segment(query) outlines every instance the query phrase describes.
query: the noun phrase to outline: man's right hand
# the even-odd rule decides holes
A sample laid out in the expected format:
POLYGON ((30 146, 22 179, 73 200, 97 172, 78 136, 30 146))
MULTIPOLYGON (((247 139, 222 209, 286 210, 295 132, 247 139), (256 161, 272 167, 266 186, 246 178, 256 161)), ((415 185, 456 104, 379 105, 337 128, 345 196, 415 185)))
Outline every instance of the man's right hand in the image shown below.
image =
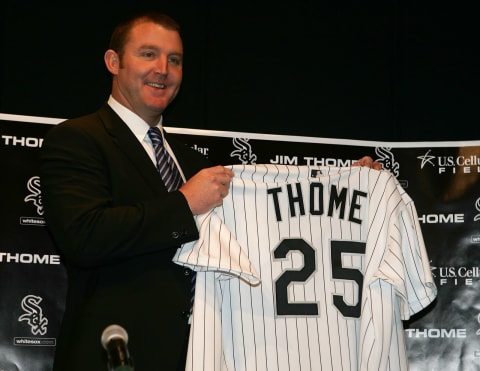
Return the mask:
POLYGON ((223 198, 228 195, 231 180, 234 175, 233 171, 222 166, 218 165, 213 167, 203 169, 188 180, 179 190, 185 197, 193 214, 196 215, 207 212, 213 208, 222 205, 223 198))

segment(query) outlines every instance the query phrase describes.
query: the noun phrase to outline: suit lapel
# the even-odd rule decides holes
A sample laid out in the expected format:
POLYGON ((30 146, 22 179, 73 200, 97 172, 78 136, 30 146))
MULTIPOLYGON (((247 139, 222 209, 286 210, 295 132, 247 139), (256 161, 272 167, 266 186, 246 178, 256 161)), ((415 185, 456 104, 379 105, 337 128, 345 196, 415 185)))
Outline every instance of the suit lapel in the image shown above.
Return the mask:
POLYGON ((142 146, 126 124, 120 118, 106 103, 98 112, 107 132, 111 137, 113 145, 117 147, 120 151, 124 153, 126 159, 131 162, 133 166, 137 169, 140 174, 151 187, 154 192, 166 192, 166 189, 154 165, 142 146))

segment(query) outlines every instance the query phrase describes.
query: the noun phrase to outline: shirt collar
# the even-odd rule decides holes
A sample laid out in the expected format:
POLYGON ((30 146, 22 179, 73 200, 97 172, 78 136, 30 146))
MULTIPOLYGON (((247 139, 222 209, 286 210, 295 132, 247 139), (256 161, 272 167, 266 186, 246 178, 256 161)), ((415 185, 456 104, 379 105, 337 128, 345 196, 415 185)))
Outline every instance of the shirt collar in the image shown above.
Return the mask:
MULTIPOLYGON (((109 105, 126 124, 137 138, 139 141, 143 141, 146 137, 148 138, 147 132, 150 127, 145 121, 136 114, 121 104, 114 98, 110 95, 108 102, 109 105)), ((157 125, 155 126, 159 127, 163 135, 162 125, 163 117, 161 117, 157 125)))

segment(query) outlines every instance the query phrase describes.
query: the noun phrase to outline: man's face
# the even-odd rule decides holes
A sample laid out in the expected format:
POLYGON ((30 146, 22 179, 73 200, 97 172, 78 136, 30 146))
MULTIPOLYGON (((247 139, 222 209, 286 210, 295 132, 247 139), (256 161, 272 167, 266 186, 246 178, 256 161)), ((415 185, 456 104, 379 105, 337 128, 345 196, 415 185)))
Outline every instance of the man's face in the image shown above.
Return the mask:
POLYGON ((114 79, 112 94, 117 100, 137 114, 150 124, 156 124, 161 114, 176 96, 180 88, 182 79, 183 47, 180 36, 177 31, 168 30, 156 24, 148 22, 135 25, 131 31, 122 56, 120 58, 114 79))

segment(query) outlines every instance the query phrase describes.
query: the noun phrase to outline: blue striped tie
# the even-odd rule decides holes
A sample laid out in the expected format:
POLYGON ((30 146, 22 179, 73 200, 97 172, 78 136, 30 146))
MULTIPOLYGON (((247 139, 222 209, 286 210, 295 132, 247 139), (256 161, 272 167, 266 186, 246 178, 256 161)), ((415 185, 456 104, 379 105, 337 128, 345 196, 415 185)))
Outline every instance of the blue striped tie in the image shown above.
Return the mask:
POLYGON ((170 192, 178 189, 183 183, 180 173, 173 160, 167 151, 163 143, 163 138, 159 128, 157 127, 152 127, 148 130, 148 134, 152 142, 155 153, 157 165, 157 168, 168 191, 170 192))
MULTIPOLYGON (((152 142, 156 158, 157 168, 166 187, 169 192, 176 190, 183 184, 183 180, 181 177, 180 173, 173 160, 167 151, 163 143, 163 138, 159 128, 157 127, 152 127, 148 129, 148 134, 152 142)), ((191 283, 190 314, 192 313, 195 290, 196 272, 192 272, 191 283)))

